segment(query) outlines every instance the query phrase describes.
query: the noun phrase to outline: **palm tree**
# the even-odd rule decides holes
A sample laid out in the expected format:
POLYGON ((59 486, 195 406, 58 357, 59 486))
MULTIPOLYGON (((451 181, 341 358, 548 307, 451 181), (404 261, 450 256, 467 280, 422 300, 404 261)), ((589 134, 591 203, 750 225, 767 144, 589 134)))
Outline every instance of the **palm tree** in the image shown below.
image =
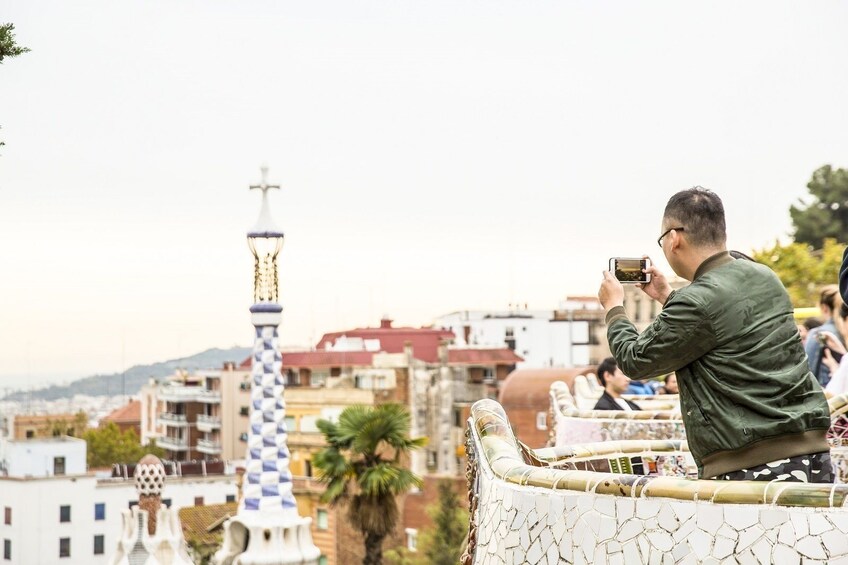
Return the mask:
POLYGON ((318 479, 328 485, 321 499, 332 504, 347 503, 350 523, 362 532, 365 542, 365 557, 362 565, 382 565, 382 542, 396 527, 399 513, 395 497, 410 490, 413 486, 422 487, 423 481, 402 465, 401 458, 426 444, 426 438, 409 438, 410 417, 406 408, 399 404, 386 404, 373 407, 358 405, 348 407, 340 415, 337 423, 320 419, 316 425, 324 435, 328 446, 313 456, 313 463, 318 473, 318 479))

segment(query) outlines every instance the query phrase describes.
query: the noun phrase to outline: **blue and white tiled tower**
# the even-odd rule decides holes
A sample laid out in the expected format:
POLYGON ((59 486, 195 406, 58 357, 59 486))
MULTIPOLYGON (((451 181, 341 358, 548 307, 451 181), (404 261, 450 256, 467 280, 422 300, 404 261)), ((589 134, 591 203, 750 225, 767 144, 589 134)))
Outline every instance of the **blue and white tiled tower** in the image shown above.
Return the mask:
POLYGON ((221 565, 250 565, 316 564, 321 553, 312 541, 310 529, 311 519, 299 516, 294 496, 285 422, 284 381, 281 372, 282 361, 278 341, 278 327, 282 319, 282 307, 279 303, 277 257, 282 247, 284 235, 273 223, 268 204, 268 191, 280 186, 267 184, 267 167, 262 167, 262 182, 249 188, 262 191, 262 204, 258 222, 247 234, 249 246, 255 258, 254 281, 254 303, 250 310, 255 331, 252 363, 250 421, 245 472, 238 514, 226 523, 223 547, 216 555, 214 560, 221 565))

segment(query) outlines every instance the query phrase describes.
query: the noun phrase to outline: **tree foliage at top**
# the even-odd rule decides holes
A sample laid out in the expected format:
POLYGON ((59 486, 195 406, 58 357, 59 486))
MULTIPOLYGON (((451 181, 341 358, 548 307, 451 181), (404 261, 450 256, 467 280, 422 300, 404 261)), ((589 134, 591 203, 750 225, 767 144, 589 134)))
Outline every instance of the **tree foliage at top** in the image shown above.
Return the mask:
POLYGON ((329 445, 314 456, 313 463, 320 481, 328 485, 321 499, 332 504, 343 503, 347 505, 349 522, 363 534, 365 547, 364 565, 380 565, 382 561, 382 546, 384 539, 394 531, 398 523, 399 513, 395 497, 423 484, 421 480, 406 467, 404 462, 411 451, 421 448, 426 444, 426 438, 410 438, 410 414, 404 406, 397 404, 385 404, 372 407, 359 405, 348 406, 340 415, 337 423, 327 420, 318 420, 317 425, 329 445))
POLYGON ((122 464, 129 464, 136 463, 145 455, 150 453, 159 457, 164 456, 164 450, 153 443, 142 447, 137 433, 132 429, 122 432, 114 422, 110 422, 104 426, 87 430, 81 437, 87 442, 87 463, 89 468, 98 467, 108 467, 115 463, 122 464))
POLYGON ((422 548, 428 563, 435 565, 454 565, 458 563, 469 527, 468 512, 462 506, 458 495, 454 490, 450 481, 445 480, 438 483, 439 499, 437 504, 427 510, 434 523, 433 530, 425 532, 422 536, 422 548))
POLYGON ((798 206, 790 206, 790 215, 795 228, 794 237, 796 242, 810 245, 817 250, 822 247, 826 238, 833 238, 841 242, 848 242, 848 170, 840 169, 835 170, 828 164, 816 170, 807 186, 813 200, 806 206, 802 200, 798 206))
POLYGON ((784 246, 776 242, 772 247, 753 252, 753 259, 770 267, 777 275, 787 290, 794 307, 812 307, 817 305, 821 287, 828 284, 835 284, 838 280, 838 274, 845 246, 831 238, 825 238, 821 250, 813 250, 810 245, 803 243, 790 243, 784 246))
POLYGON ((14 24, 7 23, 5 24, 0 24, 0 65, 6 57, 13 58, 31 50, 31 49, 17 45, 13 31, 14 31, 14 24))
POLYGON ((469 522, 469 513, 462 505, 459 497, 452 487, 451 480, 443 480, 438 483, 439 496, 437 501, 427 507, 426 511, 433 522, 433 526, 421 531, 418 540, 416 551, 410 551, 406 546, 386 551, 386 559, 393 565, 456 565, 459 561, 468 532, 469 522))

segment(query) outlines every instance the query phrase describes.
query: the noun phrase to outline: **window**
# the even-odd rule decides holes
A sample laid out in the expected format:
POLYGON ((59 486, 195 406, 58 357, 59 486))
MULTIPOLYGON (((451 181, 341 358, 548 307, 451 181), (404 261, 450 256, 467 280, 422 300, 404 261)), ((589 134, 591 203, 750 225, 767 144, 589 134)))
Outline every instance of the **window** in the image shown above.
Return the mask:
POLYGON ((104 535, 94 535, 94 544, 93 553, 96 555, 100 555, 104 554, 104 545, 105 547, 104 539, 104 535))
POLYGON ((537 430, 547 430, 547 412, 537 412, 536 417, 536 426, 537 430))
POLYGON ((285 427, 287 432, 297 432, 296 420, 294 416, 285 416, 285 427))
POLYGON ((70 549, 70 538, 60 538, 59 543, 60 543, 59 552, 59 557, 62 558, 66 557, 70 557, 71 554, 70 549))
POLYGON ((328 565, 328 558, 324 555, 319 556, 318 565, 328 565))
POLYGON ((314 387, 320 387, 325 385, 328 377, 328 373, 324 372, 312 372, 310 376, 310 385, 314 387))
POLYGON ((65 523, 71 521, 71 509, 70 505, 61 505, 60 508, 60 522, 65 523))
POLYGON ((323 530, 328 530, 328 513, 326 509, 317 509, 317 516, 316 525, 318 529, 323 530))
POLYGON ((53 457, 53 475, 65 475, 65 457, 53 457))
POLYGON ((198 497, 194 497, 194 506, 203 506, 204 504, 204 497, 200 496, 198 497))
POLYGON ((5 560, 12 560, 12 549, 11 540, 6 539, 4 540, 3 555, 5 560))
POLYGON ((460 409, 454 407, 453 411, 454 421, 453 423, 455 427, 462 427, 463 423, 462 422, 462 413, 460 409))
POLYGON ((234 495, 226 495, 226 499, 224 500, 228 503, 231 503, 236 501, 236 496, 234 495))
POLYGON ((251 389, 251 385, 249 381, 245 381, 239 384, 239 389, 242 391, 248 391, 251 389))
POLYGON ((417 529, 411 528, 406 528, 407 544, 407 549, 412 552, 417 552, 417 529))
POLYGON ((312 465, 310 460, 306 460, 304 461, 304 465, 305 473, 306 477, 312 477, 312 465))
POLYGON ((128 506, 130 509, 134 506, 136 506, 140 503, 139 502, 138 500, 131 500, 130 502, 129 500, 128 506))
POLYGON ((483 370, 483 383, 491 384, 495 382, 495 373, 493 367, 485 367, 483 370))
POLYGON ((166 506, 168 508, 170 508, 172 504, 172 499, 168 498, 166 499, 162 499, 162 504, 166 506))
POLYGON ((248 433, 246 432, 244 432, 239 435, 239 440, 243 442, 247 442, 248 438, 248 433))
POLYGON ((95 520, 105 520, 105 503, 95 503, 94 510, 95 520))
POLYGON ((300 417, 300 432, 309 433, 316 433, 320 431, 317 426, 317 422, 319 418, 319 415, 305 415, 300 417))
POLYGON ((26 433, 26 438, 28 439, 33 438, 35 437, 35 433, 34 430, 27 430, 26 433))
POLYGON ((5 507, 4 517, 4 521, 5 525, 11 525, 12 523, 12 508, 8 507, 5 507))
POLYGON ((239 414, 242 416, 248 416, 249 414, 249 407, 247 406, 241 406, 239 410, 239 414))

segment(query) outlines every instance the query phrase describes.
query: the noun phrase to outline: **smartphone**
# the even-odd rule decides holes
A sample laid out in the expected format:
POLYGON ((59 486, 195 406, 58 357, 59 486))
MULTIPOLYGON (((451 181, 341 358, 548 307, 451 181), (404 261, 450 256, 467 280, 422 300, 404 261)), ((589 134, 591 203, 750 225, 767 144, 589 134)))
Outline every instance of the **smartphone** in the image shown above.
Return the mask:
POLYGON ((634 258, 614 257, 609 259, 609 270, 622 284, 635 284, 639 283, 646 284, 651 281, 651 275, 642 271, 651 266, 650 258, 634 258))

